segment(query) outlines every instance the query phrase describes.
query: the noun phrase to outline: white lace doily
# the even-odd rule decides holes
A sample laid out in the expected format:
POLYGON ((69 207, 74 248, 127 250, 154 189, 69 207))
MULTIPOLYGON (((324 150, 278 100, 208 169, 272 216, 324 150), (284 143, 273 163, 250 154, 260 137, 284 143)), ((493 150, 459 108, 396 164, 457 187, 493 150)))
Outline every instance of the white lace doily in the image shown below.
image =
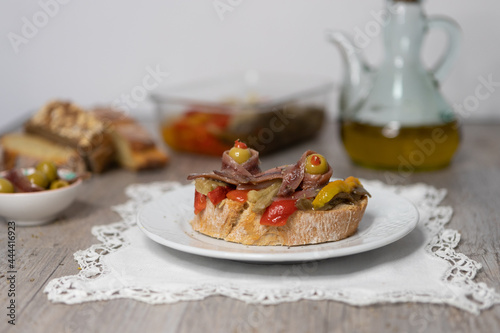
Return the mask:
POLYGON ((363 181, 366 185, 383 187, 404 196, 416 205, 421 216, 417 228, 403 239, 379 249, 356 255, 299 264, 277 265, 261 265, 202 257, 176 251, 153 242, 140 231, 136 224, 136 214, 141 205, 181 185, 171 182, 129 185, 125 191, 131 200, 112 208, 121 216, 120 222, 95 227, 91 230, 101 243, 73 254, 81 269, 78 275, 57 278, 49 282, 44 291, 51 301, 72 304, 90 301, 129 298, 153 304, 169 303, 190 300, 199 300, 212 295, 223 295, 251 303, 274 304, 304 299, 313 300, 333 300, 355 305, 367 305, 385 302, 422 302, 451 305, 476 314, 500 302, 500 294, 483 283, 474 283, 474 277, 482 265, 454 250, 460 240, 460 235, 457 231, 445 228, 452 215, 452 208, 439 205, 447 191, 422 184, 407 186, 390 186, 374 181, 363 181))

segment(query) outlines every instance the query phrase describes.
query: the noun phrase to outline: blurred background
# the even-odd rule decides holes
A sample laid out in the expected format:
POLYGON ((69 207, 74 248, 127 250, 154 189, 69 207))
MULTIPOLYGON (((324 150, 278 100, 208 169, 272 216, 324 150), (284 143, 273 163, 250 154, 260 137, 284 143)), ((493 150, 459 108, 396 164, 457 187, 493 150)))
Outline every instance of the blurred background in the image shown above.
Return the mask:
MULTIPOLYGON (((320 75, 340 84, 343 71, 340 52, 326 41, 325 30, 342 30, 363 40, 367 27, 377 21, 377 14, 384 6, 384 0, 360 0, 352 1, 330 0, 215 0, 145 0, 141 1, 121 0, 96 1, 56 0, 22 1, 4 0, 0 4, 0 64, 1 68, 0 83, 0 131, 27 117, 50 99, 59 98, 71 100, 83 106, 119 103, 137 86, 142 86, 144 78, 149 75, 155 78, 149 92, 161 92, 176 84, 249 68, 320 75)), ((478 102, 470 107, 464 121, 500 120, 500 48, 498 44, 500 2, 492 0, 461 1, 453 0, 436 0, 423 2, 428 15, 446 15, 457 21, 463 29, 463 43, 459 57, 451 73, 442 86, 442 91, 452 105, 461 105, 468 100, 478 102), (490 81, 488 98, 474 98, 478 85, 484 85, 484 81, 490 81)), ((424 63, 432 65, 446 46, 444 33, 434 32, 428 36, 423 54, 424 63)), ((378 64, 382 58, 382 36, 364 39, 363 51, 371 64, 378 64)), ((147 99, 139 98, 130 103, 128 111, 140 118, 152 117, 152 105, 147 99)), ((329 110, 333 117, 337 113, 334 93, 329 110)))

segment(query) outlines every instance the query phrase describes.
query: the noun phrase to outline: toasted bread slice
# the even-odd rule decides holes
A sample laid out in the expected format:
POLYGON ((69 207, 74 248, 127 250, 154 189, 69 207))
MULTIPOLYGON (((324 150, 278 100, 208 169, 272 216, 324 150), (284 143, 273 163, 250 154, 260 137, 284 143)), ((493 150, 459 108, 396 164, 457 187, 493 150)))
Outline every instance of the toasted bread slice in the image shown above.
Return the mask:
POLYGON ((121 166, 134 171, 164 167, 168 161, 168 156, 164 151, 160 150, 147 130, 134 119, 118 111, 106 108, 98 108, 91 112, 96 118, 107 124, 107 131, 111 137, 116 150, 116 157, 117 161, 121 166))
POLYGON ((215 206, 208 199, 206 208, 197 215, 195 219, 191 222, 193 229, 214 238, 225 239, 238 223, 241 215, 244 210, 244 203, 226 199, 222 201, 219 205, 215 206))
POLYGON ((10 133, 4 135, 0 140, 0 144, 3 154, 2 169, 8 169, 34 166, 37 162, 44 161, 51 161, 59 166, 68 168, 80 173, 85 172, 85 164, 83 160, 79 155, 76 150, 69 147, 52 142, 44 138, 35 135, 23 133, 10 133))
POLYGON ((219 205, 215 206, 208 200, 205 210, 196 215, 191 224, 193 229, 211 237, 223 239, 227 241, 249 245, 275 245, 292 246, 322 243, 341 240, 354 234, 364 214, 367 205, 368 199, 364 197, 353 204, 341 204, 331 210, 323 211, 297 211, 289 217, 286 225, 280 227, 261 225, 260 221, 261 215, 252 211, 252 204, 242 203, 227 199, 223 200, 219 205))
POLYGON ((112 144, 112 140, 106 130, 106 125, 101 121, 85 110, 73 103, 61 101, 53 101, 46 104, 25 123, 25 132, 38 135, 52 141, 75 149, 84 160, 89 170, 96 173, 100 173, 110 167, 114 158, 115 150, 112 144))

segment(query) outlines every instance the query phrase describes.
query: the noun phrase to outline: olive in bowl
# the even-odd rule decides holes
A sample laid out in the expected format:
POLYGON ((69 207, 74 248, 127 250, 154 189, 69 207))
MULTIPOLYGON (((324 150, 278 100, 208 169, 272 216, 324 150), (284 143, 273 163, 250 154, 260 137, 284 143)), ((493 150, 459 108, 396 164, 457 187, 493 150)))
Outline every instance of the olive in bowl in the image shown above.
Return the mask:
POLYGON ((15 221, 18 226, 31 226, 44 224, 52 221, 74 201, 81 187, 82 179, 70 170, 61 168, 57 169, 57 176, 51 181, 43 178, 43 172, 38 171, 34 168, 24 168, 0 172, 0 215, 7 221, 15 221), (46 187, 39 186, 44 184, 46 187))

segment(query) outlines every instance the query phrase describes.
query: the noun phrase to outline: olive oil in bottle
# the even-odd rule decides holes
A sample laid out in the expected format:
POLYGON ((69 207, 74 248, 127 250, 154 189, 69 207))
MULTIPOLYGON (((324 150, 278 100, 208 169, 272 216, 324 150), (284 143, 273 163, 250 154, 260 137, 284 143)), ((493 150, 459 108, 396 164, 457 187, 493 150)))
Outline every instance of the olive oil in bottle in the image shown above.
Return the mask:
POLYGON ((346 151, 355 163, 368 167, 384 169, 425 170, 439 169, 448 165, 459 145, 460 138, 459 124, 455 121, 443 124, 408 127, 400 126, 395 122, 390 122, 384 126, 378 126, 349 121, 343 121, 341 125, 341 135, 346 151))
POLYGON ((438 169, 449 164, 460 142, 460 135, 455 111, 442 94, 440 90, 443 80, 449 72, 459 50, 461 30, 458 24, 449 18, 428 18, 423 7, 423 0, 386 0, 386 7, 391 13, 391 19, 384 24, 383 35, 384 45, 383 49, 384 57, 377 69, 365 62, 353 40, 340 32, 330 33, 331 40, 341 48, 345 67, 344 80, 339 98, 339 107, 341 123, 341 134, 345 148, 354 162, 364 166, 382 169, 395 169, 401 172, 438 169), (435 28, 444 29, 446 33, 448 46, 442 53, 435 65, 430 68, 423 63, 421 57, 423 43, 428 32, 435 28))

